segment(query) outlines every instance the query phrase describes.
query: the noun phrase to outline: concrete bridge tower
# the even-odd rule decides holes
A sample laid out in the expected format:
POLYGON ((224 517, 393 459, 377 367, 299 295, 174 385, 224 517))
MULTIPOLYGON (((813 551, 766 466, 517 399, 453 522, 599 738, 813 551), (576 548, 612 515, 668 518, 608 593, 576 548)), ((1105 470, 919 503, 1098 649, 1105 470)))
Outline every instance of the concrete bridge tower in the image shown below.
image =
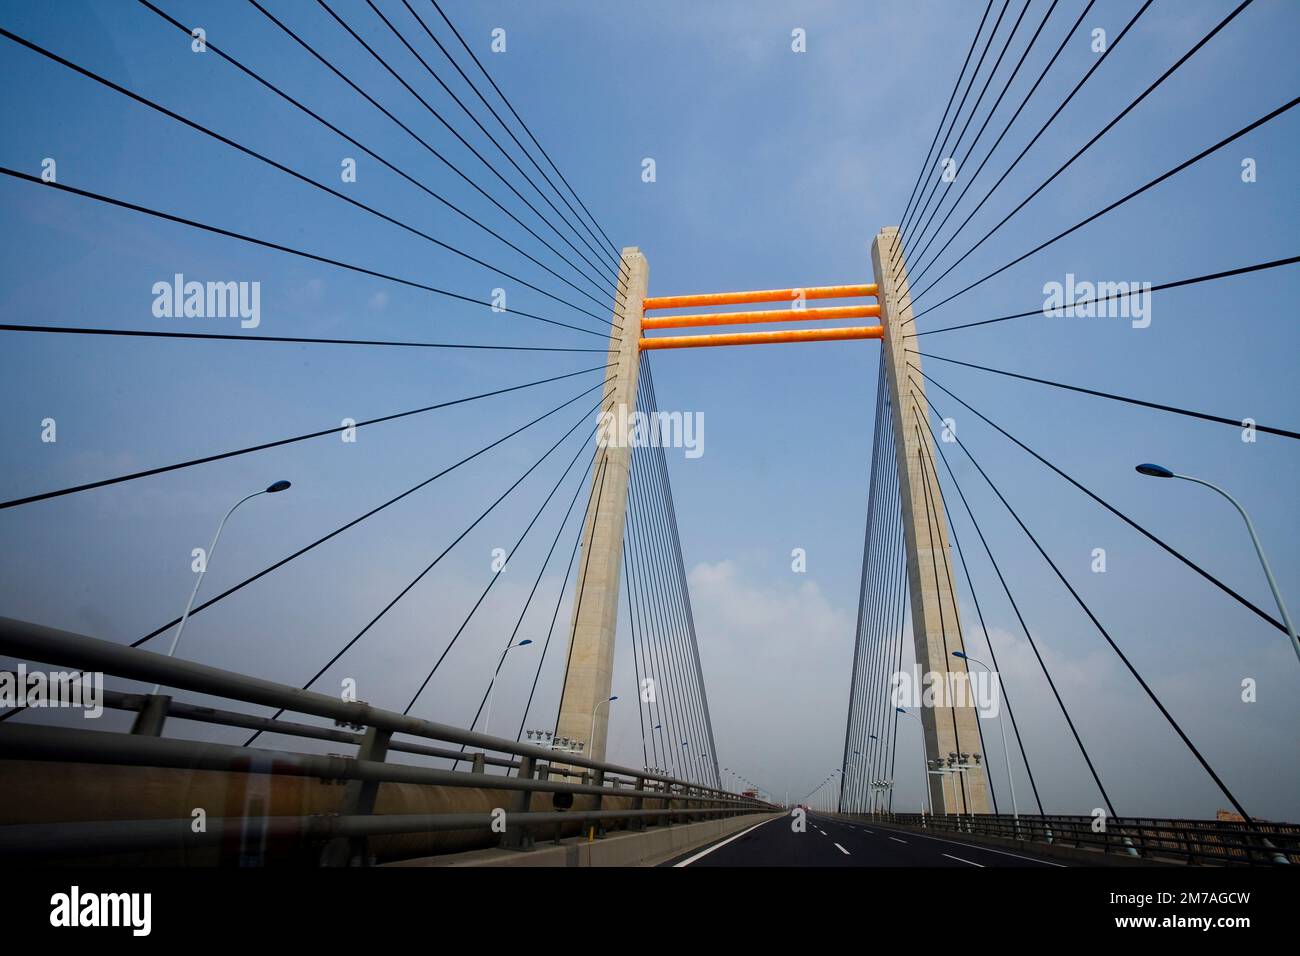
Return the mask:
MULTIPOLYGON (((915 330, 910 292, 900 236, 896 227, 886 227, 877 234, 871 249, 883 330, 884 367, 891 401, 901 503, 915 656, 922 673, 966 672, 966 663, 952 656, 952 651, 965 651, 954 585, 955 579, 942 495, 935 466, 938 458, 933 445, 920 356, 907 346, 906 333, 915 330)), ((924 733, 927 762, 948 765, 951 753, 959 756, 953 767, 960 766, 960 754, 971 755, 963 771, 929 775, 931 804, 936 812, 989 813, 988 793, 976 708, 969 706, 918 707, 924 733)))
MULTIPOLYGON (((601 430, 593 463, 591 494, 577 565, 568 657, 556 735, 586 742, 585 756, 600 761, 605 760, 613 670, 615 636, 619 599, 625 521, 632 450, 626 442, 603 442, 601 430)), ((623 248, 608 356, 610 381, 603 393, 602 410, 610 407, 617 420, 629 420, 636 408, 643 301, 648 287, 648 262, 637 247, 623 248), (622 405, 627 414, 618 415, 622 405)))

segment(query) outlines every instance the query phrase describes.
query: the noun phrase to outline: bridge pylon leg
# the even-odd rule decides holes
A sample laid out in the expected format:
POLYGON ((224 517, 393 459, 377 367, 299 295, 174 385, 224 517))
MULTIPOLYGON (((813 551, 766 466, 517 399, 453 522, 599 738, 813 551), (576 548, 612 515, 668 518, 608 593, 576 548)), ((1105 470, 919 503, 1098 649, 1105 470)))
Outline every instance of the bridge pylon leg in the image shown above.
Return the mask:
POLYGON ((557 736, 585 742, 585 757, 605 761, 620 583, 623 542, 632 449, 626 432, 636 408, 643 303, 648 287, 648 261, 636 246, 623 248, 608 355, 610 379, 601 408, 611 410, 600 422, 592 468, 592 484, 576 574, 568 659, 556 731, 557 736))
POLYGON ((929 775, 931 804, 936 813, 988 813, 989 805, 977 713, 971 698, 966 663, 952 656, 953 651, 965 651, 954 585, 956 577, 936 464, 939 460, 934 448, 920 356, 908 346, 907 334, 916 331, 901 237, 896 227, 886 227, 877 234, 871 249, 883 330, 882 342, 898 469, 915 658, 923 677, 929 673, 944 681, 945 698, 933 706, 919 706, 929 771, 943 767, 953 772, 929 775), (963 683, 964 699, 948 693, 950 673, 963 683), (944 786, 948 775, 956 777, 955 787, 944 786))

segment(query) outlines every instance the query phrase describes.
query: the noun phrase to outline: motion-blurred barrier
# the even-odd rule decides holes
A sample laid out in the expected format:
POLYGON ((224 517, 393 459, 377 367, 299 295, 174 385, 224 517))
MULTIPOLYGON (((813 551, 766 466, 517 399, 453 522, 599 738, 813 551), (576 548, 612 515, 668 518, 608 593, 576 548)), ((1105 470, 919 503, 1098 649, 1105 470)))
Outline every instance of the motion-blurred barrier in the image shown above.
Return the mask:
POLYGON ((928 814, 876 813, 851 817, 929 830, 951 832, 1029 844, 1046 844, 1115 855, 1197 865, 1277 865, 1300 864, 1300 825, 1257 821, 1251 823, 1215 820, 1111 817, 1099 831, 1095 817, 1080 815, 951 814, 934 816, 928 814))
POLYGON ((333 720, 333 728, 172 701, 169 696, 104 692, 104 707, 138 714, 129 733, 9 722, 0 731, 0 856, 132 863, 356 865, 493 845, 528 851, 535 841, 586 832, 596 838, 608 825, 636 829, 772 809, 771 804, 683 780, 432 722, 242 674, 12 619, 0 618, 0 654, 333 720), (355 747, 355 756, 265 749, 160 735, 178 721, 265 731, 303 740, 355 747), (393 761, 396 754, 457 760, 450 770, 393 761), (466 749, 395 739, 396 734, 466 749))

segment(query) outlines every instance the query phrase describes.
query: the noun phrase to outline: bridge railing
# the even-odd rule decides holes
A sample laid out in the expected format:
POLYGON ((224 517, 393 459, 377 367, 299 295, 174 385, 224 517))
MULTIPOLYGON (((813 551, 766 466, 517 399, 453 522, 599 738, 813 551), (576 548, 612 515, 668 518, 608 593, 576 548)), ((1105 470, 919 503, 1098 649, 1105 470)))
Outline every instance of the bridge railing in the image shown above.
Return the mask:
POLYGON ((1249 823, 1217 820, 1122 817, 1105 818, 1103 827, 1093 816, 1069 815, 951 814, 877 813, 858 816, 907 826, 989 837, 1016 842, 1049 844, 1124 856, 1201 865, 1259 865, 1300 864, 1300 825, 1255 821, 1249 823))
POLYGON ((337 812, 276 815, 255 812, 257 800, 241 813, 207 819, 200 831, 190 818, 85 820, 0 825, 0 856, 79 857, 273 841, 317 852, 323 865, 356 865, 374 862, 366 841, 369 837, 457 831, 499 832, 499 846, 530 850, 539 831, 558 834, 561 826, 582 822, 602 831, 606 823, 635 829, 775 809, 770 804, 695 782, 467 730, 230 671, 12 619, 0 618, 0 655, 90 673, 98 673, 334 721, 334 728, 179 702, 164 694, 102 693, 104 707, 137 712, 130 732, 92 730, 9 721, 0 724, 0 759, 299 777, 346 784, 337 812), (355 756, 267 749, 161 736, 168 719, 254 730, 357 747, 355 756), (493 808, 465 800, 466 809, 437 813, 375 813, 381 783, 507 793, 509 807, 493 808), (389 752, 453 760, 452 769, 389 762, 389 752), (537 810, 533 802, 539 794, 550 794, 551 810, 537 810), (434 743, 395 739, 395 734, 434 743))

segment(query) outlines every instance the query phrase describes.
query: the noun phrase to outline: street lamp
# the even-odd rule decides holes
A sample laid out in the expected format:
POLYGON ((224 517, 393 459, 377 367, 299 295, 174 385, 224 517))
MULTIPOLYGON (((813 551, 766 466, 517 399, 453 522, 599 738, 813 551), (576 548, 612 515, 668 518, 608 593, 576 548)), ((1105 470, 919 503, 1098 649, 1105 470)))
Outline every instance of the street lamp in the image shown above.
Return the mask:
MULTIPOLYGON (((919 716, 897 706, 896 711, 902 715, 912 717, 917 720, 921 735, 922 760, 921 764, 923 772, 923 802, 922 806, 923 826, 926 806, 930 801, 930 796, 926 756, 925 749, 924 729, 919 716)), ((932 805, 929 812, 933 815, 932 805)))
MULTIPOLYGON (((655 724, 643 737, 642 745, 643 747, 643 756, 645 755, 646 749, 646 744, 650 737, 657 731, 662 729, 662 724, 655 724)), ((646 769, 652 769, 647 767, 646 769)))
MULTIPOLYGON (((927 772, 932 775, 937 775, 941 777, 945 801, 948 801, 948 791, 947 780, 952 775, 966 772, 967 767, 954 767, 955 758, 950 756, 946 762, 942 758, 931 761, 931 766, 935 768, 927 772)), ((959 784, 954 777, 952 800, 952 806, 957 807, 958 788, 959 784)), ((945 814, 949 813, 949 810, 945 809, 945 814)))
POLYGON ((514 648, 527 646, 533 643, 531 639, 526 639, 517 643, 511 643, 503 650, 489 685, 487 708, 482 730, 485 734, 490 733, 490 718, 494 695, 495 683, 509 650, 514 648))
POLYGON ((591 729, 589 742, 593 749, 591 752, 594 760, 594 754, 595 750, 594 746, 595 726, 596 716, 600 707, 607 705, 620 698, 616 695, 614 695, 605 700, 598 702, 593 709, 591 721, 591 729))
MULTIPOLYGON (((213 539, 204 559, 203 568, 199 573, 188 602, 178 624, 177 629, 167 653, 167 657, 173 657, 178 646, 199 589, 213 555, 225 524, 236 509, 245 502, 263 494, 273 494, 281 492, 291 487, 291 483, 286 480, 278 480, 262 490, 246 496, 235 503, 220 521, 213 539)), ((157 694, 160 688, 160 684, 155 684, 151 694, 157 694)))
MULTIPOLYGON (((1018 808, 1015 793, 1008 748, 1005 723, 1000 713, 998 718, 1004 752, 1004 760, 1006 767, 1011 798, 1013 806, 1013 816, 1018 834, 1018 808)), ((967 662, 967 664, 975 664, 983 668, 993 677, 1000 680, 988 666, 981 661, 971 657, 962 651, 953 651, 952 655, 967 662)))
POLYGON ((708 771, 709 767, 708 760, 708 750, 700 751, 699 758, 700 764, 699 768, 700 778, 702 782, 706 782, 709 778, 708 771))
POLYGON ((1193 482, 1207 487, 1217 492, 1229 501, 1242 516, 1264 571, 1266 578, 1278 607, 1296 656, 1300 661, 1300 638, 1290 617, 1252 521, 1242 505, 1224 489, 1207 481, 1191 476, 1176 473, 1169 469, 1159 465, 1148 463, 1136 465, 1135 471, 1146 476, 1161 478, 1176 478, 1193 482))

